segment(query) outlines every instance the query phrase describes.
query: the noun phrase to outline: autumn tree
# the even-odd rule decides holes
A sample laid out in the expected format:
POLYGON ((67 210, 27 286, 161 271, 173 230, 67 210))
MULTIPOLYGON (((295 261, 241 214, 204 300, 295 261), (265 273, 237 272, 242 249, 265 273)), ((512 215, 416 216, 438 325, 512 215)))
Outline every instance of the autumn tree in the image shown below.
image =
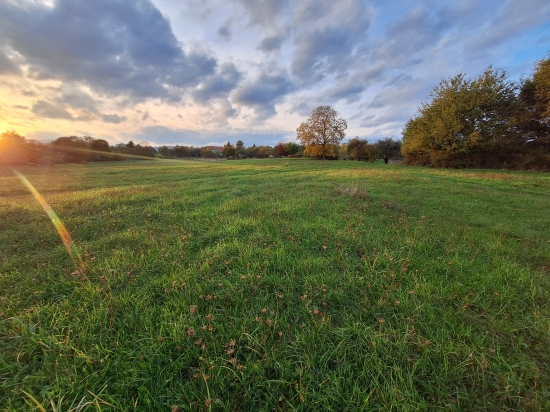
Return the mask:
POLYGON ((350 139, 347 145, 347 152, 351 159, 356 160, 362 160, 368 158, 366 151, 366 146, 368 143, 367 139, 361 139, 357 136, 354 138, 350 139))
POLYGON ((311 116, 297 128, 297 138, 305 147, 305 153, 324 159, 328 156, 335 156, 335 148, 345 136, 345 130, 347 127, 347 122, 342 118, 337 118, 338 114, 336 110, 329 106, 320 106, 313 110, 311 116))
POLYGON ((232 144, 228 141, 226 145, 224 145, 223 152, 223 156, 228 157, 234 157, 236 154, 236 150, 235 146, 231 145, 232 144))
POLYGON ((506 72, 489 67, 483 74, 475 78, 469 79, 462 73, 448 79, 444 79, 433 89, 431 102, 421 105, 418 116, 408 121, 403 132, 402 152, 409 163, 451 167, 492 167, 501 165, 515 155, 521 143, 517 141, 518 135, 514 126, 515 113, 520 109, 516 95, 516 85, 508 80, 506 72))
POLYGON ((536 62, 533 77, 525 79, 524 78, 519 95, 519 100, 523 110, 517 111, 517 123, 526 145, 525 161, 528 166, 547 168, 550 167, 550 55, 545 59, 536 62))
POLYGON ((274 151, 274 155, 278 157, 284 157, 288 155, 285 144, 281 142, 280 142, 275 146, 274 151))

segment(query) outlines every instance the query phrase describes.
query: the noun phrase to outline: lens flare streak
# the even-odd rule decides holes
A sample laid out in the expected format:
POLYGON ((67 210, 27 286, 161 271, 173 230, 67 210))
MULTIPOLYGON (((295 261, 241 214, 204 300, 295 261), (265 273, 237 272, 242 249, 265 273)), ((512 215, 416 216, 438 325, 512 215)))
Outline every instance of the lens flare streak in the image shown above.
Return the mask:
POLYGON ((67 229, 54 211, 44 198, 35 188, 25 176, 15 169, 13 169, 14 173, 29 190, 42 207, 50 219, 59 234, 68 253, 71 258, 79 257, 78 252, 67 229))

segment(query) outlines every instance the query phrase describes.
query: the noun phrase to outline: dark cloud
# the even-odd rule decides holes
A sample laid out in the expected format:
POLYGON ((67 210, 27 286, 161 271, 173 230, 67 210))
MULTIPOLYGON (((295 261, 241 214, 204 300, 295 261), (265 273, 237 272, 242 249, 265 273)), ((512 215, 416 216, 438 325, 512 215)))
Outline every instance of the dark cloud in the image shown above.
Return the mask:
POLYGON ((245 84, 234 92, 233 97, 234 101, 242 105, 252 107, 254 110, 258 120, 265 119, 277 114, 274 107, 287 94, 296 89, 294 85, 283 73, 262 73, 251 81, 245 84))
POLYGON ((119 124, 125 121, 126 120, 126 116, 120 116, 116 114, 104 114, 102 117, 104 122, 106 123, 119 124))
POLYGON ((32 79, 37 80, 50 80, 55 79, 55 76, 51 74, 48 70, 43 67, 41 67, 36 65, 32 65, 28 68, 27 72, 27 76, 32 79))
POLYGON ((303 102, 303 101, 293 105, 290 110, 290 113, 296 113, 302 116, 309 116, 313 113, 312 112, 315 107, 309 101, 307 102, 303 102))
POLYGON ((371 16, 371 12, 361 0, 347 0, 340 2, 333 2, 325 0, 316 2, 310 1, 297 10, 295 18, 299 27, 305 26, 295 37, 291 68, 292 74, 307 82, 313 82, 321 80, 328 75, 336 75, 347 72, 357 59, 355 53, 361 44, 367 42, 371 16))
POLYGON ((4 51, 0 49, 0 74, 21 74, 21 71, 19 67, 6 55, 4 51))
POLYGON ((257 49, 261 50, 267 53, 274 51, 277 51, 281 49, 282 42, 284 41, 285 37, 284 35, 276 35, 272 36, 266 37, 258 44, 257 49))
POLYGON ((228 41, 231 39, 232 33, 231 22, 232 21, 228 20, 218 29, 217 33, 219 38, 223 40, 228 41))
POLYGON ((219 71, 215 74, 208 77, 197 87, 193 93, 193 96, 196 102, 205 103, 212 99, 226 97, 237 85, 242 76, 241 72, 237 68, 233 63, 227 62, 220 66, 219 71))
POLYGON ((92 97, 87 93, 77 88, 71 87, 64 87, 60 98, 55 101, 65 105, 69 106, 74 109, 84 109, 84 110, 94 114, 98 114, 96 103, 92 97))
POLYGON ((37 78, 54 75, 58 80, 84 83, 98 93, 109 95, 126 95, 136 101, 152 98, 174 101, 180 100, 183 89, 197 85, 205 77, 215 72, 217 61, 211 55, 198 51, 185 52, 172 32, 169 22, 149 0, 97 0, 93 2, 85 2, 78 0, 57 0, 54 7, 37 6, 22 8, 10 3, 0 3, 0 35, 12 48, 23 56, 36 69, 32 72, 37 78))
MULTIPOLYGON (((399 66, 410 66, 414 57, 428 49, 440 41, 444 31, 449 30, 452 26, 452 22, 440 18, 429 13, 425 10, 421 8, 415 8, 393 24, 390 29, 381 40, 381 44, 373 55, 373 58, 387 60, 399 66)), ((417 64, 423 60, 416 60, 417 64)), ((428 57, 423 55, 424 58, 428 57)))
POLYGON ((329 97, 331 101, 337 101, 342 99, 349 103, 352 103, 360 100, 361 95, 365 90, 365 86, 354 81, 353 81, 340 84, 336 84, 329 92, 329 97))
POLYGON ((63 107, 43 100, 39 100, 38 102, 33 105, 31 111, 35 114, 41 117, 49 118, 54 119, 60 119, 75 120, 71 114, 63 107))
POLYGON ((250 16, 250 23, 262 26, 273 26, 281 16, 284 10, 289 5, 289 0, 234 0, 244 6, 250 16))

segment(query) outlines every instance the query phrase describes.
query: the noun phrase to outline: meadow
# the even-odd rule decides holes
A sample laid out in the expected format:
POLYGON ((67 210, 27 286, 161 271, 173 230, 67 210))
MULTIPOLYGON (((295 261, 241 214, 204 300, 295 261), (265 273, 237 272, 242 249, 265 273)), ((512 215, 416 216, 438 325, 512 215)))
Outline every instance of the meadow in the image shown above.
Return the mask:
POLYGON ((10 168, 0 168, 0 410, 73 411, 196 411, 350 410, 439 411, 487 410, 550 411, 550 174, 493 170, 445 170, 362 162, 268 159, 211 162, 191 161, 133 161, 18 168, 51 205, 71 235, 78 252, 71 258, 46 213, 10 168))

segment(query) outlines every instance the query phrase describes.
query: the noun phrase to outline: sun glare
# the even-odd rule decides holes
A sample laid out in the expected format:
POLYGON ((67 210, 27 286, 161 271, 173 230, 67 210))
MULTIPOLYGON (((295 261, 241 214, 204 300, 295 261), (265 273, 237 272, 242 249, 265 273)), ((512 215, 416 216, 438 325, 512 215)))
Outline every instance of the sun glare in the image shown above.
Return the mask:
POLYGON ((64 245, 71 259, 79 261, 81 268, 83 264, 80 255, 68 231, 55 212, 40 193, 36 189, 28 179, 16 169, 12 169, 16 175, 32 194, 42 207, 50 219, 59 234, 64 245))

